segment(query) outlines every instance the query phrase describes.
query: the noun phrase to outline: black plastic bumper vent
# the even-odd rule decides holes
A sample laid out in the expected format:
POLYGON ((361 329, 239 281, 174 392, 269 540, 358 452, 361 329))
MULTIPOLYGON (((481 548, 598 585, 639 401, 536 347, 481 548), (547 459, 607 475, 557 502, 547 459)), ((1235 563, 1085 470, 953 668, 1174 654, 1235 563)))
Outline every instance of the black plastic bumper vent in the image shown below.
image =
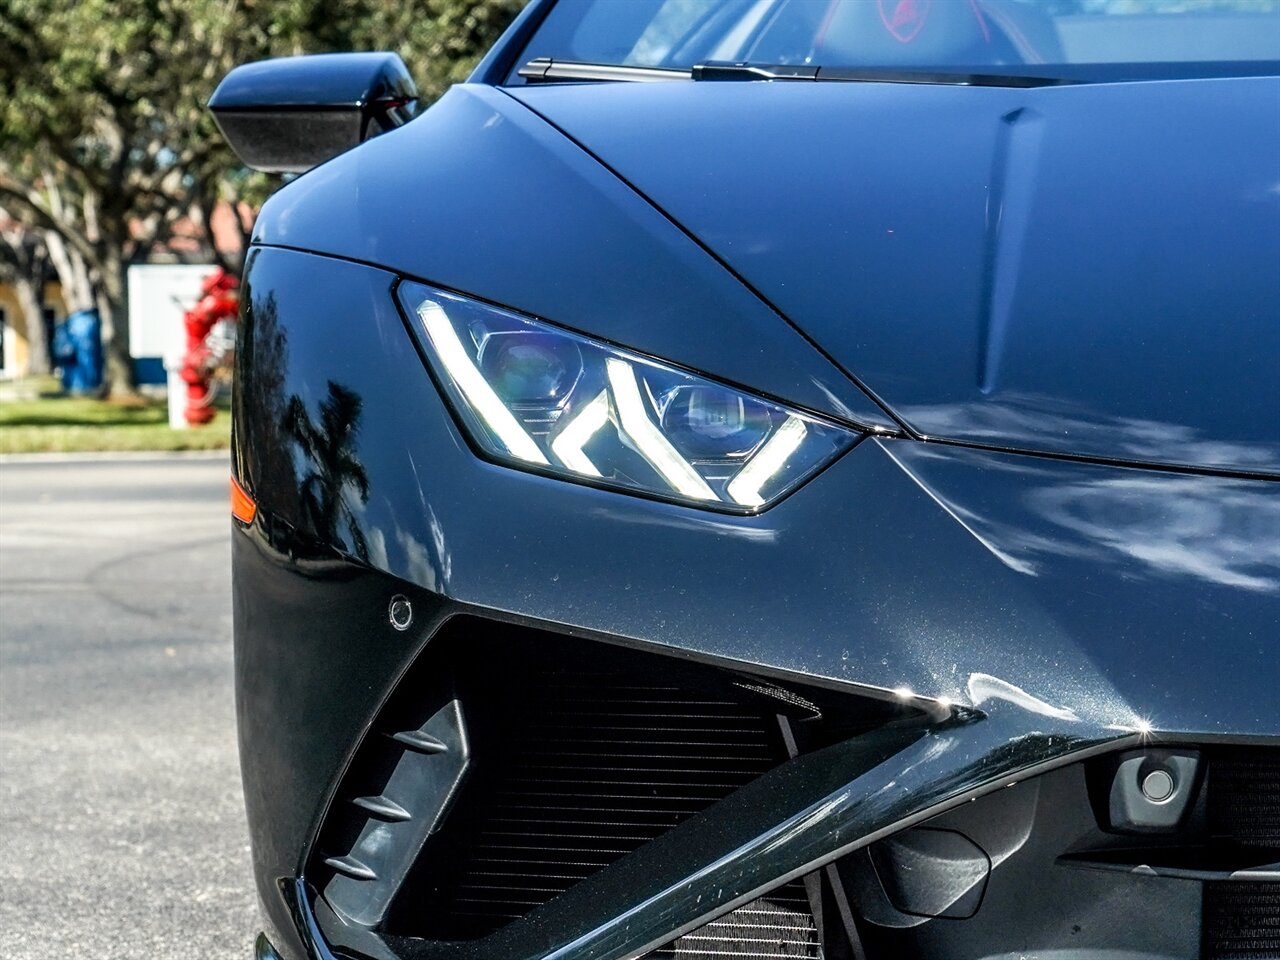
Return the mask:
POLYGON ((796 880, 761 898, 757 899, 649 954, 650 960, 722 960, 727 957, 747 960, 822 960, 824 955, 803 880, 796 880))
POLYGON ((1202 956, 1207 960, 1275 960, 1280 957, 1280 883, 1222 882, 1206 884, 1204 893, 1203 944, 1202 956))
MULTIPOLYGON (((1210 838, 1216 841, 1247 848, 1267 848, 1263 856, 1280 859, 1280 750, 1245 747, 1218 748, 1212 755, 1209 768, 1207 813, 1210 838)), ((1280 960, 1280 882, 1221 882, 1205 884, 1202 930, 1204 958, 1211 960, 1280 960)))

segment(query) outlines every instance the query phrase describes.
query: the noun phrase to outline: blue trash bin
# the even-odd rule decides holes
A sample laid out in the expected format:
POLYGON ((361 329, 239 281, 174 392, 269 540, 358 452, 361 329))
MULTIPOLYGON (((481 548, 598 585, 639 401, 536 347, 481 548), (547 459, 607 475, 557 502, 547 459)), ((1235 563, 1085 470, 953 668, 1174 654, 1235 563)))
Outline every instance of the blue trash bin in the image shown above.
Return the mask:
POLYGON ((58 368, 64 389, 72 393, 80 394, 96 392, 103 386, 104 358, 101 339, 101 320, 96 308, 73 313, 55 329, 52 347, 53 359, 58 368))
POLYGON ((66 369, 75 365, 75 349, 68 333, 67 323, 64 321, 57 323, 54 327, 51 340, 51 360, 63 382, 65 389, 66 369))

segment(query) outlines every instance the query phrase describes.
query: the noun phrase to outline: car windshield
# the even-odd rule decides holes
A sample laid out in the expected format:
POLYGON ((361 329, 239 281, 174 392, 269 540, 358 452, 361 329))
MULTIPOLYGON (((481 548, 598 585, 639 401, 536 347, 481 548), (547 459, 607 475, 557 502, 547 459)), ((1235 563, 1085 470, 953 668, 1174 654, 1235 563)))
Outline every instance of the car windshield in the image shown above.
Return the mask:
POLYGON ((757 64, 942 71, 1027 72, 1087 79, 1198 76, 1241 72, 1241 65, 1280 61, 1280 0, 558 0, 525 49, 522 63, 537 57, 586 63, 687 69, 701 63, 727 61, 757 64))

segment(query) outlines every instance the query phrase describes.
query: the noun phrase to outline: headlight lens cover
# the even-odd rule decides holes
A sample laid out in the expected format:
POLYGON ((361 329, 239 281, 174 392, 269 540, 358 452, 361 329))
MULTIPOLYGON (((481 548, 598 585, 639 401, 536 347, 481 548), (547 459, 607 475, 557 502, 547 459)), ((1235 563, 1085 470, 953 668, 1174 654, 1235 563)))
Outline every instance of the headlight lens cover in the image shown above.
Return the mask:
POLYGON ((490 305, 411 282, 402 282, 397 289, 402 305, 420 333, 429 363, 471 438, 490 458, 516 467, 702 507, 745 513, 762 511, 796 488, 858 440, 859 433, 613 346, 490 305))

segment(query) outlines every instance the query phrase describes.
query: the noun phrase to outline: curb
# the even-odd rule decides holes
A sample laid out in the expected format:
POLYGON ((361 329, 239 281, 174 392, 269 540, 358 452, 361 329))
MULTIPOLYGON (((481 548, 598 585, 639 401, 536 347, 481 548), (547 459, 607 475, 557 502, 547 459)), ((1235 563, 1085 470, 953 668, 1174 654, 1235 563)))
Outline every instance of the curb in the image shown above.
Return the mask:
POLYGON ((173 451, 107 451, 52 453, 12 453, 0 454, 0 465, 15 464, 62 464, 128 462, 227 461, 230 457, 230 449, 173 451))

